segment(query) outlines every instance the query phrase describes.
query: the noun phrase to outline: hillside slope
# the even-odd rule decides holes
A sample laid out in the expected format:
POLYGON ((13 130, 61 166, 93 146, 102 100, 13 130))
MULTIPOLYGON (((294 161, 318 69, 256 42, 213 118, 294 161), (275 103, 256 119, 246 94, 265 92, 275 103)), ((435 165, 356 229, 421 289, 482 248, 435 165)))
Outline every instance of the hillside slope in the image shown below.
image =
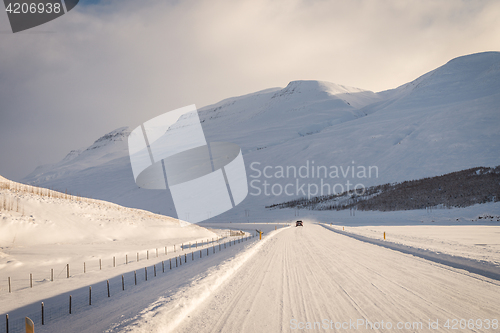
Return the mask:
MULTIPOLYGON (((227 141, 237 143, 242 149, 250 181, 255 180, 248 196, 237 208, 218 217, 224 220, 243 217, 245 210, 259 210, 268 205, 304 195, 298 190, 302 184, 310 185, 315 184, 325 191, 340 192, 347 182, 368 186, 429 177, 479 166, 492 167, 500 164, 500 133, 497 128, 500 123, 500 52, 486 52, 457 58, 409 83, 392 90, 377 93, 320 81, 292 81, 286 87, 269 89, 243 96, 230 98, 210 106, 200 108, 199 113, 207 141, 227 141), (279 166, 298 169, 302 166, 309 169, 308 179, 292 174, 281 176, 277 174, 279 166), (323 166, 330 171, 332 166, 349 171, 332 178, 330 174, 312 175, 312 166, 323 166), (358 170, 372 166, 374 171, 372 175, 358 176, 358 170), (291 196, 279 191, 288 184, 292 184, 291 196), (261 173, 267 165, 270 179, 261 173), (268 196, 264 192, 264 181, 268 181, 268 196), (276 191, 269 192, 273 184, 276 191)), ((36 170, 22 181, 81 194, 176 217, 169 191, 141 190, 135 185, 130 167, 126 139, 130 129, 121 128, 102 137, 86 150, 73 152, 60 163, 36 170)))

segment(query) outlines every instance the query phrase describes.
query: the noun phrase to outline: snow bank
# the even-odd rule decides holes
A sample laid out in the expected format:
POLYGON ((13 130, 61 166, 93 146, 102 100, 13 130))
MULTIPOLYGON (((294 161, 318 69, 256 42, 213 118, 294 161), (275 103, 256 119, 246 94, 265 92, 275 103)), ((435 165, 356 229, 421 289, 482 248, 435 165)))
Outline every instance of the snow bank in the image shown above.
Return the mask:
MULTIPOLYGON (((52 268, 54 272, 55 286, 43 296, 48 297, 64 290, 70 290, 78 286, 88 284, 97 279, 101 280, 114 275, 120 270, 134 269, 129 265, 125 265, 125 260, 134 261, 156 257, 156 251, 163 255, 167 251, 179 250, 181 244, 185 244, 211 240, 219 236, 214 232, 202 227, 185 223, 176 219, 140 210, 128 208, 98 200, 77 197, 7 181, 2 178, 0 193, 0 304, 10 307, 15 303, 21 305, 41 297, 35 290, 40 285, 50 281, 52 268), (83 277, 66 284, 61 288, 56 286, 66 279, 66 264, 70 264, 70 276, 87 272, 83 277), (3 302, 8 295, 8 277, 11 277, 13 293, 16 298, 15 302, 3 302), (29 290, 29 274, 33 275, 34 290, 29 290), (99 272, 101 267, 103 273, 98 275, 88 273, 99 272)), ((0 313, 4 307, 0 305, 0 313)))
MULTIPOLYGON (((363 235, 373 231, 362 227, 358 228, 348 228, 324 224, 320 224, 325 228, 361 241, 409 254, 452 267, 466 270, 470 272, 488 277, 493 279, 500 280, 500 253, 497 244, 492 244, 497 247, 487 251, 482 247, 489 244, 475 244, 481 247, 474 249, 474 248, 458 242, 444 242, 439 240, 441 234, 444 230, 444 238, 460 238, 456 236, 465 232, 469 233, 474 230, 487 228, 489 230, 481 230, 482 240, 485 233, 490 240, 498 237, 490 234, 500 232, 500 227, 477 226, 472 229, 463 226, 447 227, 421 227, 418 229, 426 229, 425 234, 433 237, 422 238, 417 238, 413 236, 415 227, 410 226, 398 227, 393 227, 390 229, 396 228, 400 233, 395 235, 395 241, 387 241, 387 233, 384 240, 384 232, 378 232, 376 238, 363 235), (406 245, 408 239, 412 240, 411 242, 412 246, 406 245), (459 250, 469 249, 465 254, 459 250), (469 257, 457 255, 458 252, 469 257), (397 241, 398 240, 404 239, 406 241, 397 241), (428 244, 433 244, 429 248, 428 244)), ((390 234, 392 238, 395 234, 390 234)))

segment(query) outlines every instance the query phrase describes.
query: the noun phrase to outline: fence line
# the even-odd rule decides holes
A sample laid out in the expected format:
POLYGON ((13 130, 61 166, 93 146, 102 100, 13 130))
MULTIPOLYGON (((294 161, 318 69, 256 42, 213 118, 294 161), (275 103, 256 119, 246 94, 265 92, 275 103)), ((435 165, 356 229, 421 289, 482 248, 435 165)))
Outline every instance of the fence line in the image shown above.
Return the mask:
MULTIPOLYGON (((36 277, 41 280, 38 284, 49 282, 43 277, 37 277, 30 273, 29 274, 29 283, 21 282, 25 279, 12 279, 11 277, 7 277, 7 287, 5 288, 0 287, 0 292, 4 289, 7 293, 11 293, 29 288, 36 287, 37 283, 36 277)), ((85 261, 81 267, 83 266, 82 273, 75 273, 70 276, 70 264, 66 264, 57 275, 54 275, 54 269, 51 267, 49 281, 52 282, 60 277, 66 271, 65 278, 69 278, 71 276, 76 276, 81 274, 85 274, 92 271, 96 271, 96 269, 92 269, 92 265, 89 261, 85 261)), ((223 236, 218 236, 217 238, 207 239, 206 242, 202 241, 200 247, 208 246, 214 242, 218 242, 222 239, 229 237, 230 232, 228 232, 223 236)), ((181 243, 181 252, 194 247, 198 247, 198 242, 186 244, 181 243)), ((112 256, 112 262, 110 269, 123 265, 116 262, 116 256, 112 256)), ((99 270, 103 270, 103 258, 98 259, 99 270)), ((142 252, 146 251, 146 260, 150 260, 149 250, 143 250, 142 252)), ((125 265, 129 264, 128 254, 125 254, 125 265)), ((168 246, 164 246, 164 255, 168 255, 168 246)), ((158 248, 155 248, 156 258, 158 258, 160 253, 158 248)), ((177 252, 176 246, 180 244, 173 244, 173 252, 177 252)), ((140 252, 137 252, 137 262, 140 262, 140 252)))
MULTIPOLYGON (((107 299, 112 299, 114 294, 127 290, 141 283, 147 283, 148 279, 148 270, 153 270, 153 277, 162 276, 157 274, 160 270, 156 270, 159 263, 153 265, 144 267, 144 276, 137 275, 137 271, 131 271, 110 280, 102 281, 99 283, 89 287, 89 292, 87 296, 83 293, 77 297, 69 294, 68 303, 53 305, 49 307, 42 302, 41 303, 40 311, 27 314, 19 318, 10 319, 8 314, 0 315, 0 333, 20 333, 25 331, 25 317, 32 319, 36 326, 43 325, 83 312, 88 307, 107 299)), ((180 254, 174 258, 176 262, 175 267, 180 267, 184 258, 184 264, 188 263, 188 254, 186 251, 183 256, 180 254)), ((243 242, 255 237, 254 233, 247 236, 238 237, 238 243, 243 242)), ((188 244, 192 248, 190 261, 195 261, 194 253, 197 251, 195 244, 188 244)), ((233 242, 236 244, 236 239, 223 242, 224 247, 219 243, 219 252, 226 248, 226 244, 233 242)), ((165 261, 163 260, 161 263, 161 273, 165 273, 165 261)), ((205 245, 208 257, 209 252, 209 239, 205 245)), ((212 244, 213 253, 216 253, 216 249, 215 244, 212 244)), ((172 258, 169 258, 170 270, 172 269, 172 258)), ((200 258, 203 258, 201 248, 200 251, 200 258)))

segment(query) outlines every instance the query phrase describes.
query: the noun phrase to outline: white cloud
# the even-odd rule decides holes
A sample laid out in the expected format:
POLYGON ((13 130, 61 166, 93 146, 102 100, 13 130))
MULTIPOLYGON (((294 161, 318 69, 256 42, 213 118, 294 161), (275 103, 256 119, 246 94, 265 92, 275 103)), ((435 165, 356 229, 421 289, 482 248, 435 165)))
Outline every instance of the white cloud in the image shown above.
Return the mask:
POLYGON ((49 23, 23 33, 9 34, 6 14, 0 17, 1 42, 0 67, 0 155, 9 157, 0 159, 0 174, 18 178, 31 171, 40 162, 55 162, 71 149, 89 144, 100 135, 124 125, 134 126, 163 112, 194 103, 199 107, 229 97, 275 86, 284 86, 292 79, 319 79, 379 91, 403 84, 457 56, 477 52, 500 49, 500 3, 496 1, 435 0, 385 1, 356 0, 350 1, 306 0, 251 0, 151 1, 111 0, 100 5, 78 6, 68 14, 49 23))

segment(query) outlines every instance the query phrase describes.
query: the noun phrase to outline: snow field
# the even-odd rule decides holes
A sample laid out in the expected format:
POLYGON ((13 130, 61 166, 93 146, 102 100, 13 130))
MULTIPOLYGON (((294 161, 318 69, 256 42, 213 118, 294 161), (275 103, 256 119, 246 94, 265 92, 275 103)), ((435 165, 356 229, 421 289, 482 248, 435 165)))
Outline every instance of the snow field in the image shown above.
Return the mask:
POLYGON ((14 204, 14 209, 0 210, 0 313, 6 313, 11 310, 34 302, 133 270, 171 258, 183 252, 181 246, 200 246, 227 236, 227 230, 211 230, 195 225, 185 224, 175 219, 92 199, 66 199, 65 194, 53 192, 51 196, 37 194, 29 190, 22 190, 20 184, 4 180, 0 189, 0 198, 14 204), (69 263, 71 279, 66 278, 66 268, 69 263), (30 273, 33 277, 31 289, 30 273))
MULTIPOLYGON (((195 251, 192 258, 191 252, 176 265, 174 259, 170 270, 169 260, 165 261, 165 273, 161 264, 156 266, 156 277, 152 265, 147 266, 147 282, 144 268, 136 271, 136 276, 133 271, 123 274, 126 289, 122 292, 122 276, 118 275, 109 279, 110 287, 110 297, 107 296, 107 288, 106 279, 92 285, 92 306, 88 305, 89 294, 88 286, 60 294, 44 301, 50 312, 46 310, 46 318, 50 314, 50 318, 46 319, 45 325, 40 326, 40 302, 30 304, 14 311, 12 318, 23 318, 27 314, 32 315, 37 328, 37 332, 119 332, 128 331, 143 319, 148 317, 143 310, 161 308, 171 310, 168 321, 157 325, 168 327, 175 323, 169 321, 182 317, 190 307, 196 306, 198 298, 215 288, 213 282, 236 267, 242 252, 264 241, 246 234, 247 238, 243 239, 228 239, 218 245, 208 247, 199 251, 195 251), (69 316, 68 311, 69 294, 73 299, 73 312, 69 316), (137 285, 135 285, 134 277, 137 277, 137 285)), ((0 317, 0 333, 5 325, 4 319, 0 317)), ((19 327, 22 320, 16 320, 19 327)))
MULTIPOLYGON (((83 313, 89 309, 90 304, 95 305, 107 300, 115 300, 119 293, 125 291, 134 292, 136 287, 160 277, 168 277, 174 271, 187 265, 192 266, 194 261, 197 265, 226 249, 241 249, 240 244, 246 243, 251 239, 251 235, 247 234, 241 237, 231 237, 219 242, 215 242, 197 250, 193 247, 190 251, 186 250, 181 253, 172 254, 169 259, 165 259, 158 262, 141 263, 139 270, 127 271, 120 275, 114 275, 106 280, 96 280, 103 275, 99 274, 92 279, 92 285, 78 288, 79 283, 72 281, 71 286, 76 289, 65 291, 59 283, 54 286, 60 294, 42 299, 45 305, 44 315, 45 325, 53 325, 48 331, 63 330, 70 318, 66 318, 69 312, 69 295, 72 295, 72 315, 80 314, 80 319, 83 313), (65 321, 59 321, 62 317, 65 321)), ((20 307, 9 312, 9 322, 10 332, 16 332, 16 327, 20 329, 23 327, 24 316, 31 318, 42 330, 46 326, 40 326, 42 322, 41 309, 41 301, 20 307)), ((0 332, 4 332, 5 326, 5 316, 0 317, 0 332)), ((11 294, 15 299, 23 297, 25 302, 27 297, 21 292, 16 295, 11 294)), ((38 294, 43 294, 45 285, 37 290, 38 294)), ((81 280, 89 283, 89 278, 81 280)), ((156 290, 148 290, 154 294, 156 290)), ((134 268, 132 264, 128 268, 134 268)), ((122 302, 128 300, 122 298, 122 302)), ((117 318, 111 317, 115 321, 117 318)))
POLYGON ((383 240, 385 231, 386 237, 386 241, 398 244, 401 244, 425 250, 457 256, 484 262, 488 262, 500 267, 500 226, 487 225, 435 226, 423 226, 419 225, 399 226, 340 226, 333 224, 333 228, 357 235, 361 235, 372 239, 383 240))

